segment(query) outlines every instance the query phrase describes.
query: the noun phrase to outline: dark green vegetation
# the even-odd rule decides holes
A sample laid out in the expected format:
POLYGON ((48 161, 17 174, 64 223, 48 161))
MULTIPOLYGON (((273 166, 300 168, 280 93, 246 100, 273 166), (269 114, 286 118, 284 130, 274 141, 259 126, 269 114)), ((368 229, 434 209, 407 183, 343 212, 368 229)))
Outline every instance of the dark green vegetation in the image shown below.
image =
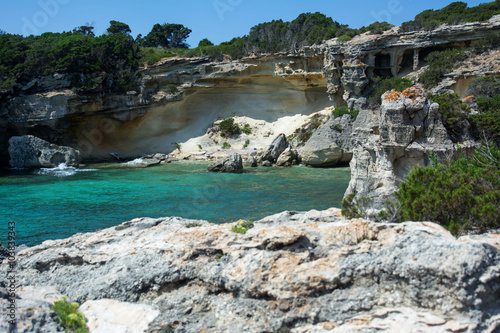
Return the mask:
POLYGON ((429 99, 439 104, 439 111, 441 115, 442 122, 451 138, 454 142, 458 142, 463 130, 467 127, 466 123, 469 111, 466 104, 457 96, 459 95, 446 93, 439 95, 430 95, 429 99))
POLYGON ((460 62, 464 60, 467 56, 465 49, 447 49, 449 50, 437 51, 433 52, 428 55, 425 60, 429 63, 429 67, 419 78, 420 82, 422 82, 427 89, 438 84, 443 76, 448 73, 460 62))
POLYGON ((492 144, 482 146, 472 158, 467 159, 464 155, 457 160, 439 164, 436 156, 431 156, 432 166, 414 168, 395 194, 400 204, 399 221, 433 221, 442 225, 456 235, 469 231, 480 232, 500 227, 500 151, 492 144))
POLYGON ((396 77, 389 78, 375 77, 371 79, 375 87, 374 91, 370 95, 370 102, 381 104, 381 96, 386 92, 394 89, 398 91, 402 91, 409 87, 414 86, 411 80, 404 78, 394 78, 396 77))
POLYGON ((349 107, 345 106, 338 106, 340 107, 336 107, 332 113, 333 118, 337 118, 347 114, 348 115, 350 115, 353 121, 356 120, 357 117, 359 113, 359 110, 350 109, 349 107))
POLYGON ((409 21, 402 24, 400 31, 405 32, 420 30, 431 30, 442 24, 456 24, 465 22, 486 21, 496 14, 500 14, 500 0, 494 0, 496 1, 481 4, 475 7, 468 7, 467 3, 459 1, 451 3, 451 4, 439 10, 427 10, 417 15, 413 21, 409 21))
MULTIPOLYGON (((137 70, 142 59, 150 62, 161 59, 167 53, 147 47, 187 48, 185 41, 191 31, 181 25, 175 24, 156 24, 148 35, 143 39, 140 35, 135 41, 130 35, 131 30, 127 24, 112 20, 106 34, 96 37, 91 26, 80 26, 70 32, 56 33, 45 33, 39 36, 24 37, 10 34, 0 34, 0 89, 7 89, 16 88, 16 84, 26 84, 37 77, 58 73, 69 75, 72 87, 88 92, 113 92, 122 93, 137 86, 138 80, 137 70)), ((175 51, 168 54, 175 55, 175 51)))
POLYGON ((56 73, 71 74, 72 87, 88 90, 93 90, 97 89, 105 91, 122 92, 133 87, 136 80, 136 69, 138 68, 139 48, 127 34, 121 33, 106 34, 98 37, 78 32, 66 32, 64 33, 46 33, 39 36, 30 36, 25 38, 17 35, 5 34, 0 36, 0 89, 10 89, 17 83, 25 84, 37 77, 56 73))
POLYGON ((234 122, 234 118, 230 117, 223 120, 219 125, 221 132, 221 136, 224 137, 229 137, 240 133, 240 127, 234 122))
POLYGON ((478 139, 485 137, 489 138, 498 143, 500 136, 500 76, 491 76, 477 79, 471 83, 469 88, 470 98, 476 97, 479 113, 475 114, 469 114, 469 110, 466 104, 455 94, 430 95, 429 98, 440 105, 439 110, 444 125, 453 141, 458 142, 459 138, 467 127, 467 121, 472 125, 472 134, 478 139))
POLYGON ((81 313, 77 311, 78 307, 79 307, 78 303, 72 303, 68 302, 66 297, 62 297, 60 300, 56 301, 52 307, 56 314, 56 317, 60 324, 65 330, 66 332, 81 333, 87 333, 89 332, 86 328, 85 316, 81 313))
POLYGON ((500 139, 500 76, 488 77, 480 78, 471 83, 468 91, 477 97, 476 98, 480 114, 470 115, 469 120, 473 127, 476 136, 485 135, 490 137, 498 143, 500 139))
POLYGON ((161 47, 173 49, 174 48, 188 48, 186 41, 192 31, 180 24, 155 24, 149 34, 143 38, 140 34, 135 40, 140 46, 147 47, 161 47))
POLYGON ((394 27, 386 22, 376 22, 366 27, 359 29, 353 29, 336 21, 318 12, 315 13, 307 13, 299 15, 296 19, 290 22, 286 22, 282 20, 274 20, 270 22, 262 23, 252 27, 249 34, 242 37, 232 39, 231 41, 222 43, 217 47, 223 54, 227 54, 233 58, 237 58, 255 53, 267 53, 289 51, 293 51, 302 47, 320 43, 325 40, 337 37, 342 41, 347 41, 355 36, 370 31, 377 34, 394 27))

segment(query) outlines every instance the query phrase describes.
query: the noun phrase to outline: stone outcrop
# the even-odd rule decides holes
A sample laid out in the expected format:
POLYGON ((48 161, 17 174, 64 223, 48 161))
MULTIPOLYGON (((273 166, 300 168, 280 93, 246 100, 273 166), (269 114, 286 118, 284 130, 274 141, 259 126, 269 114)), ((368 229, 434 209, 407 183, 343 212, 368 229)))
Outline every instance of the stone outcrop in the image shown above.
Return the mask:
MULTIPOLYGON (((293 332, 322 332, 329 329, 335 332, 388 332, 417 330, 427 332, 479 332, 494 331, 500 324, 499 306, 500 278, 500 244, 498 235, 485 235, 456 239, 437 224, 409 222, 398 224, 368 222, 362 219, 348 220, 341 217, 338 208, 324 211, 284 212, 255 222, 255 227, 243 235, 230 231, 233 224, 214 224, 177 218, 141 218, 93 233, 75 235, 67 239, 46 241, 42 244, 19 252, 17 256, 19 286, 32 292, 18 293, 18 304, 29 304, 36 298, 39 305, 18 307, 19 325, 45 325, 47 333, 54 323, 49 303, 62 294, 77 302, 93 327, 104 327, 113 332, 125 331, 124 325, 147 325, 147 332, 274 332, 289 330, 293 332), (33 286, 52 289, 53 300, 36 296, 33 286), (133 322, 140 312, 145 314, 139 322, 133 322), (194 222, 200 227, 186 227, 194 222)), ((6 297, 2 290, 0 306, 6 307, 6 297)), ((0 331, 7 331, 5 321, 0 321, 0 331)), ((6 265, 1 265, 0 274, 6 275, 6 265)))
MULTIPOLYGON (((386 200, 391 199, 399 184, 414 166, 424 166, 429 164, 429 153, 435 153, 441 158, 452 157, 456 152, 456 148, 443 125, 438 114, 439 105, 428 100, 422 89, 412 87, 402 92, 394 91, 387 92, 382 97, 382 105, 378 125, 371 128, 358 128, 353 132, 354 148, 353 158, 351 162, 351 180, 345 195, 355 194, 355 201, 364 198, 369 204, 365 209, 369 216, 374 217, 384 206, 386 200)), ((466 142, 461 144, 466 150, 471 143, 466 142)))
POLYGON ((275 163, 278 159, 281 154, 288 148, 290 147, 290 145, 285 135, 283 134, 279 134, 272 142, 268 148, 266 149, 261 157, 261 161, 268 161, 272 163, 275 163))
POLYGON ((243 163, 241 155, 236 153, 232 154, 224 157, 212 164, 207 167, 208 171, 213 172, 239 173, 243 173, 243 163))
POLYGON ((300 153, 303 163, 310 166, 319 167, 329 167, 334 166, 340 163, 350 163, 352 156, 352 149, 353 147, 351 137, 353 123, 350 115, 346 115, 336 118, 331 117, 323 126, 314 132, 311 137, 304 146, 300 149, 300 153))
POLYGON ((295 165, 299 163, 299 155, 296 149, 291 149, 291 147, 288 147, 287 149, 280 154, 276 162, 276 166, 280 167, 281 166, 289 167, 290 166, 295 165))
POLYGON ((63 163, 69 166, 78 166, 80 161, 80 155, 79 151, 72 148, 55 145, 36 137, 29 135, 25 136, 13 137, 9 140, 9 154, 11 158, 10 163, 11 166, 17 168, 30 168, 51 167, 55 167, 63 163))

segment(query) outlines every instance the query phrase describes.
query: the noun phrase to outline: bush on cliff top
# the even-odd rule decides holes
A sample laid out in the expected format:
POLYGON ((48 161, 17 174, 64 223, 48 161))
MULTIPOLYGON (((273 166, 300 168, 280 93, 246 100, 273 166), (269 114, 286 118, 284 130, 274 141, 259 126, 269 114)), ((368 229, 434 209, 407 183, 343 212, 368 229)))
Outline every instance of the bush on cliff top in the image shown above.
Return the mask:
POLYGON ((412 170, 405 181, 401 183, 400 188, 395 194, 400 204, 399 221, 432 221, 440 224, 456 235, 470 231, 477 232, 483 232, 489 229, 500 228, 500 150, 491 145, 483 145, 469 160, 464 155, 457 160, 439 164, 436 155, 431 155, 432 164, 427 167, 417 167, 412 170))
POLYGON ((468 8, 467 3, 459 1, 454 2, 439 10, 426 10, 415 16, 414 20, 402 23, 399 31, 406 32, 420 30, 432 30, 442 24, 456 24, 464 22, 486 21, 495 15, 500 14, 500 0, 481 4, 475 7, 468 8))

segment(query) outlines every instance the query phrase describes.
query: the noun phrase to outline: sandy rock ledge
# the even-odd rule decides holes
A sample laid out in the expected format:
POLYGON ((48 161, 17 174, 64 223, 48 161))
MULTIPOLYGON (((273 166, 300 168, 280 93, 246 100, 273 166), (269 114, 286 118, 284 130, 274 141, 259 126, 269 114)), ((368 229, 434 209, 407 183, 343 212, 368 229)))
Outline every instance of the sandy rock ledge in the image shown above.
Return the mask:
MULTIPOLYGON (((391 224, 375 223, 361 219, 345 220, 337 208, 324 211, 285 212, 262 219, 244 235, 230 232, 231 224, 218 225, 173 217, 156 219, 145 218, 137 219, 94 233, 78 234, 68 239, 49 241, 18 253, 19 282, 24 290, 41 289, 53 297, 42 297, 40 292, 19 292, 18 304, 31 304, 32 314, 27 316, 28 307, 19 308, 19 331, 27 331, 36 323, 37 332, 53 332, 55 327, 49 305, 58 294, 68 295, 71 300, 79 302, 93 332, 166 332, 284 332, 494 332, 500 328, 500 236, 493 234, 456 239, 438 225, 431 223, 413 223, 391 224)), ((1 308, 8 304, 3 290, 0 299, 1 308)), ((7 323, 0 320, 0 331, 8 331, 7 323)), ((0 274, 5 275, 7 270, 3 264, 0 274)))

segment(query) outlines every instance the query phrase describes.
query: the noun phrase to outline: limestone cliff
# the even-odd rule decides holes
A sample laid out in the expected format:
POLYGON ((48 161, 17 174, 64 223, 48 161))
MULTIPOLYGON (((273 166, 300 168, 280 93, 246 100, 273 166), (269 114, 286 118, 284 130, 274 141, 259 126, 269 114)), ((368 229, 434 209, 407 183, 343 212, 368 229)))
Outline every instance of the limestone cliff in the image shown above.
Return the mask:
MULTIPOLYGON (((135 156, 159 152, 168 153, 174 149, 173 142, 184 142, 193 137, 203 135, 209 126, 219 118, 235 115, 246 116, 260 121, 273 122, 291 115, 309 115, 328 106, 348 105, 361 110, 366 109, 366 96, 370 88, 370 78, 375 75, 405 75, 425 65, 424 59, 430 52, 444 48, 465 46, 489 33, 500 30, 500 16, 495 16, 489 22, 464 24, 453 26, 444 25, 431 32, 397 33, 397 27, 380 35, 363 34, 346 43, 330 40, 321 45, 305 48, 295 53, 253 56, 236 61, 211 62, 204 58, 171 58, 141 69, 142 81, 140 90, 121 95, 83 94, 73 90, 67 77, 59 74, 36 78, 21 89, 22 93, 16 96, 0 95, 0 161, 7 164, 7 143, 10 136, 32 134, 53 143, 78 148, 85 159, 94 158, 109 158, 109 153, 135 156)), ((500 69, 497 64, 487 69, 459 73, 448 79, 448 87, 463 92, 463 75, 469 76, 499 73, 500 69)))

